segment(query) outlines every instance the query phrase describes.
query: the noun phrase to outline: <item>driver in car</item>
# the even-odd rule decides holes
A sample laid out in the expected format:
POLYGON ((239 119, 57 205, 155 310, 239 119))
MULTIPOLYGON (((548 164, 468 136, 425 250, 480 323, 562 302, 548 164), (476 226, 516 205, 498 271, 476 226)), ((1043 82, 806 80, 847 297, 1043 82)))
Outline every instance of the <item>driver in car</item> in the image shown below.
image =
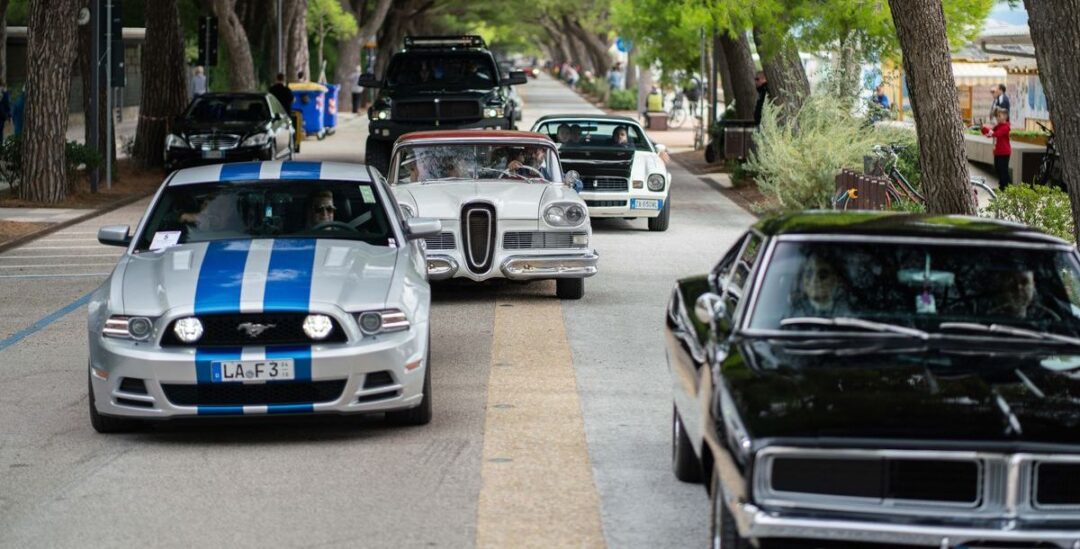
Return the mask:
POLYGON ((524 158, 520 155, 509 162, 508 166, 508 170, 519 175, 526 177, 536 177, 539 173, 539 176, 547 180, 551 180, 550 170, 545 166, 546 152, 543 147, 526 147, 524 150, 524 158))
POLYGON ((1034 274, 1031 270, 1023 269, 1003 273, 997 281, 996 303, 990 306, 987 312, 992 315, 1010 317, 1018 319, 1039 320, 1053 319, 1060 320, 1060 316, 1045 306, 1035 301, 1036 289, 1034 274))
POLYGON ((334 205, 334 200, 333 193, 328 190, 322 190, 316 192, 312 197, 309 203, 309 221, 308 228, 312 228, 324 223, 333 222, 335 218, 336 207, 334 205))
POLYGON ((845 285, 840 272, 827 258, 812 253, 801 266, 796 283, 796 287, 792 294, 788 317, 817 317, 844 316, 851 313, 844 290, 845 285))
POLYGON ((620 146, 626 147, 630 145, 628 137, 628 129, 624 126, 617 126, 614 130, 612 136, 612 140, 613 144, 620 146))

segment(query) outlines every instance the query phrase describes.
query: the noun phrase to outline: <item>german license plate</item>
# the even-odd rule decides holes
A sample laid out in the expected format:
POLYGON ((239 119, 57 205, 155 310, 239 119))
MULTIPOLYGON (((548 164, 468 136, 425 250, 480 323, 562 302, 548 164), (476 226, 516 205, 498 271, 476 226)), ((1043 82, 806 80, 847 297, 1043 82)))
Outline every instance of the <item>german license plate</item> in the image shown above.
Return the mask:
POLYGON ((211 381, 217 383, 289 380, 294 379, 294 363, 292 359, 277 359, 275 360, 222 361, 211 362, 211 381))
POLYGON ((660 201, 655 199, 631 199, 631 209, 645 209, 656 210, 660 208, 660 201))
POLYGON ((219 150, 210 150, 208 151, 203 151, 202 154, 203 158, 208 159, 219 159, 223 158, 223 152, 219 150))

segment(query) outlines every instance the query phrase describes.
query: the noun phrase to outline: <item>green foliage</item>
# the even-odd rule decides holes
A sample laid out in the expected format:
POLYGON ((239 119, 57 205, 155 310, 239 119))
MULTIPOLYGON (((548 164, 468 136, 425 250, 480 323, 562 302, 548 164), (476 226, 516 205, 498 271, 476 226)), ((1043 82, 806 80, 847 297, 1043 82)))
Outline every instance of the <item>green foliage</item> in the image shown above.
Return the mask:
POLYGON ((308 0, 307 11, 307 23, 309 35, 317 38, 321 41, 328 37, 333 37, 339 39, 353 37, 359 30, 357 23, 353 15, 344 11, 338 0, 308 0))
POLYGON ((997 218, 1022 223, 1071 242, 1076 240, 1068 195, 1056 187, 1028 184, 1013 184, 998 192, 983 213, 997 218))
POLYGON ((608 108, 615 110, 637 110, 637 89, 636 89, 618 90, 612 90, 607 103, 608 108))
MULTIPOLYGON (((69 182, 69 188, 73 188, 80 175, 80 170, 90 170, 98 168, 102 164, 103 160, 100 154, 84 144, 74 141, 68 141, 65 147, 66 165, 69 182)), ((12 188, 17 188, 22 178, 22 136, 12 136, 0 142, 0 179, 9 183, 12 188)))

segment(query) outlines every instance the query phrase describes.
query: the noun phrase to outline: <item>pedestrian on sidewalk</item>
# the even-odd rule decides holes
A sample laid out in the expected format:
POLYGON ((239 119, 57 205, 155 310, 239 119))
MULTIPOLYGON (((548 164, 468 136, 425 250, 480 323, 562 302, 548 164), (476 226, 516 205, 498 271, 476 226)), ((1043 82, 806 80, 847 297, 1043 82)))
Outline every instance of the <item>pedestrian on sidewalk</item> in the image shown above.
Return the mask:
POLYGON ((1007 109, 997 108, 994 113, 997 123, 991 128, 989 124, 984 124, 981 129, 983 134, 993 138, 994 144, 993 154, 995 170, 997 174, 999 183, 999 190, 1004 190, 1011 182, 1011 173, 1009 167, 1011 152, 1009 113, 1007 109))
POLYGON ((2 139, 7 121, 11 118, 12 112, 11 95, 4 80, 0 77, 0 139, 2 139))
POLYGON ((269 93, 279 101, 286 111, 292 111, 291 107, 293 102, 293 95, 291 91, 285 83, 285 77, 284 73, 277 73, 275 83, 269 87, 269 93))
POLYGON ((1006 93, 1006 86, 1003 84, 999 84, 990 89, 993 97, 990 109, 990 120, 993 121, 996 117, 996 109, 1004 109, 1007 115, 1011 114, 1011 104, 1009 98, 1006 93))
POLYGON ((208 89, 207 77, 206 77, 203 66, 195 66, 191 80, 190 89, 190 94, 191 98, 195 98, 207 93, 208 89))
POLYGON ((362 69, 361 65, 357 65, 349 77, 351 81, 352 112, 358 115, 364 88, 359 83, 360 76, 362 75, 362 69))
POLYGON ((763 71, 758 71, 755 76, 754 82, 758 95, 757 101, 755 106, 754 115, 754 120, 755 124, 760 124, 764 105, 766 99, 769 94, 766 75, 763 71))

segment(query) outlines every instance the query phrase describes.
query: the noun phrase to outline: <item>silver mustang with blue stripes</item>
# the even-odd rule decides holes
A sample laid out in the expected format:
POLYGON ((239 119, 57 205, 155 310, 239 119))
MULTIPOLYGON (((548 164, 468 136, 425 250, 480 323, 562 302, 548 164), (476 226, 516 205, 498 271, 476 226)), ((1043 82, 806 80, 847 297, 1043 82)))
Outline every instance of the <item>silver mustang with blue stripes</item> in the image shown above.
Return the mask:
POLYGON ((310 162, 256 162, 200 167, 175 172, 163 184, 133 234, 126 225, 101 228, 99 242, 128 248, 109 278, 93 295, 88 309, 90 422, 99 433, 133 429, 143 420, 193 416, 386 412, 388 419, 404 424, 426 424, 432 415, 429 333, 430 291, 421 238, 440 232, 440 221, 419 218, 403 219, 380 173, 363 165, 310 162))

